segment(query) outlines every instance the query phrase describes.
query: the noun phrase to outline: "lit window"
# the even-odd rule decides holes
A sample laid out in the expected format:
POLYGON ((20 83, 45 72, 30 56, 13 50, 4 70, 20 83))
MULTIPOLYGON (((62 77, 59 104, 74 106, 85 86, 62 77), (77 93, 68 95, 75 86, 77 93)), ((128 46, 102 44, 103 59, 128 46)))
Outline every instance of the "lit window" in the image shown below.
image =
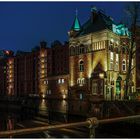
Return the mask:
POLYGON ((119 56, 120 55, 116 54, 116 60, 115 67, 115 71, 118 71, 119 69, 119 56))
POLYGON ((79 63, 79 71, 82 72, 84 71, 84 63, 85 62, 81 61, 79 63))
POLYGON ((77 80, 77 84, 80 84, 81 83, 81 79, 79 77, 77 80))
POLYGON ((114 60, 113 52, 110 52, 110 70, 113 70, 113 66, 114 64, 113 60, 114 60))
POLYGON ((58 79, 58 83, 60 84, 61 83, 61 79, 58 79))
POLYGON ((97 44, 97 51, 99 49, 98 42, 97 42, 96 46, 97 44))
POLYGON ((62 79, 61 82, 64 83, 64 79, 62 79))
POLYGON ((126 71, 126 60, 123 60, 122 63, 122 70, 125 71, 126 71))
POLYGON ((77 80, 77 84, 80 84, 78 85, 83 86, 85 83, 85 78, 78 78, 77 80))
POLYGON ((95 50, 97 50, 97 44, 95 43, 94 42, 95 46, 95 50))
POLYGON ((119 56, 120 55, 116 54, 116 62, 120 61, 119 60, 119 56))
POLYGON ((46 80, 45 79, 44 84, 48 84, 48 80, 46 80))
POLYGON ((82 77, 81 82, 82 85, 85 84, 85 78, 83 78, 82 77))
POLYGON ((113 56, 113 52, 110 52, 110 58, 112 61, 114 57, 113 56))
POLYGON ((83 94, 81 92, 80 94, 80 100, 84 99, 83 98, 83 94))

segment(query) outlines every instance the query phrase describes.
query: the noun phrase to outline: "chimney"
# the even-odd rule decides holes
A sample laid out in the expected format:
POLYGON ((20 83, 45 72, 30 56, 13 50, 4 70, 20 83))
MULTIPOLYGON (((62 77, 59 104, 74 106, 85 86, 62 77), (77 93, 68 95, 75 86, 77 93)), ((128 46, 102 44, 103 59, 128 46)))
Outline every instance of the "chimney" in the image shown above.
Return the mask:
POLYGON ((97 9, 94 5, 92 8, 91 6, 91 22, 95 22, 94 21, 97 16, 97 9))

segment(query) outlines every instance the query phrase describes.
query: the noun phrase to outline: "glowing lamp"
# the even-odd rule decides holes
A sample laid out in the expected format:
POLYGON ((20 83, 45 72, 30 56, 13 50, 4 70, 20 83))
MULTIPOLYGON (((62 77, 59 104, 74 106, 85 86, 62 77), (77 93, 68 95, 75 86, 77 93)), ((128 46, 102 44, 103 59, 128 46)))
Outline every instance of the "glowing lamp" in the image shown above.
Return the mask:
POLYGON ((45 94, 42 94, 42 98, 45 98, 45 94))
POLYGON ((104 77, 104 73, 100 73, 99 76, 102 80, 104 77))

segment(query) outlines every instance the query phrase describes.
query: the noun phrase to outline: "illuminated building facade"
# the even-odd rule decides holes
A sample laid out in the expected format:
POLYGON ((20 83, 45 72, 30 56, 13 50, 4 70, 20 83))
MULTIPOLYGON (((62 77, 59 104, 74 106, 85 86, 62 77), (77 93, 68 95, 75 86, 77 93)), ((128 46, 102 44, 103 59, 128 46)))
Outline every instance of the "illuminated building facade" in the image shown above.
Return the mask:
MULTIPOLYGON (((106 100, 120 100, 124 99, 126 74, 128 67, 128 49, 130 38, 130 34, 127 27, 122 24, 116 24, 111 17, 106 16, 102 11, 98 11, 95 7, 91 9, 91 16, 87 22, 81 26, 79 21, 77 15, 76 16, 74 22, 70 31, 69 32, 69 49, 70 53, 69 60, 69 67, 70 79, 69 81, 71 94, 76 94, 81 101, 86 95, 90 94, 94 96, 103 98, 106 100)), ((131 81, 131 91, 132 93, 136 91, 136 76, 135 67, 132 72, 131 81)), ((132 59, 132 65, 135 65, 135 58, 132 59)))
POLYGON ((7 96, 5 95, 12 96, 14 93, 14 70, 13 72, 14 68, 14 52, 9 50, 1 50, 0 53, 0 80, 1 78, 0 83, 0 96, 7 96))
POLYGON ((50 96, 57 97, 66 98, 66 96, 68 92, 68 81, 69 61, 68 63, 69 57, 69 50, 68 43, 62 44, 61 43, 57 41, 53 42, 52 46, 51 48, 47 47, 47 43, 45 41, 41 41, 43 42, 40 42, 40 46, 38 47, 33 48, 31 52, 27 52, 19 51, 16 52, 15 56, 9 51, 1 51, 0 56, 0 78, 2 79, 0 82, 0 91, 1 95, 6 96, 6 95, 11 96, 21 97, 30 96, 34 96, 38 95, 44 98, 48 95, 50 96))
POLYGON ((14 79, 15 81, 14 76, 14 58, 9 58, 7 62, 7 87, 8 95, 13 96, 15 92, 15 91, 14 88, 15 90, 14 79))
POLYGON ((50 75, 51 71, 51 66, 49 66, 47 65, 47 61, 50 60, 50 54, 51 56, 50 49, 46 47, 46 42, 42 41, 41 43, 40 41, 40 46, 33 49, 32 52, 24 52, 20 51, 16 53, 15 60, 15 95, 20 96, 35 95, 39 95, 44 96, 46 93, 46 80, 49 73, 50 75))
POLYGON ((47 86, 46 86, 48 81, 47 80, 48 75, 51 75, 52 70, 51 59, 51 49, 46 47, 47 43, 46 45, 46 41, 45 43, 44 41, 40 43, 41 47, 41 48, 39 52, 39 61, 38 65, 39 63, 38 67, 39 65, 38 70, 39 86, 39 94, 41 94, 41 96, 45 97, 47 92, 47 86))

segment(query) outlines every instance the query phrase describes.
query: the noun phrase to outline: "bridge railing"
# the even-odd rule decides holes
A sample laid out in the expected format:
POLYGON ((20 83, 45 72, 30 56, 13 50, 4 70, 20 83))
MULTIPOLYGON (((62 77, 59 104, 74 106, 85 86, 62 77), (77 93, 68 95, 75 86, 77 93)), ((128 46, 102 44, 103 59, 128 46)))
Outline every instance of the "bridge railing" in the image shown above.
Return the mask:
POLYGON ((98 128, 98 125, 102 124, 106 124, 116 122, 125 121, 129 120, 140 119, 140 115, 136 115, 134 116, 120 117, 108 119, 99 120, 95 117, 91 118, 89 118, 85 121, 82 122, 70 123, 55 125, 44 126, 32 128, 19 129, 15 130, 1 131, 0 134, 1 139, 3 137, 9 137, 13 136, 11 137, 18 135, 31 134, 45 131, 52 130, 60 129, 65 128, 71 128, 83 126, 87 126, 90 130, 89 137, 91 138, 95 138, 95 130, 97 126, 98 128))

